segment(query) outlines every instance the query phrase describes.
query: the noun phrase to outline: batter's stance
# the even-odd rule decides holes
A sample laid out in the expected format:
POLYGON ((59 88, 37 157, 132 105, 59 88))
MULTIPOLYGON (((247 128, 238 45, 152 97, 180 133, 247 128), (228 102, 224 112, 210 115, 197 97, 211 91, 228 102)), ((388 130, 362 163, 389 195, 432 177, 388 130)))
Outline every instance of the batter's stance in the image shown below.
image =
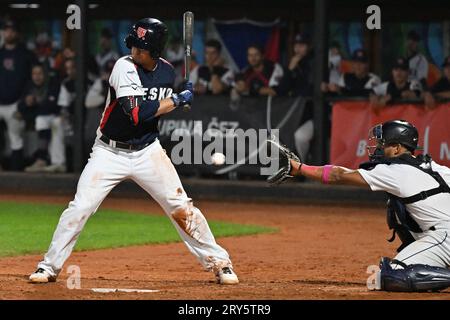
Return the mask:
POLYGON ((413 156, 418 144, 418 131, 413 125, 405 121, 393 120, 373 127, 369 134, 369 162, 362 164, 357 171, 334 165, 310 166, 303 163, 286 148, 280 147, 283 158, 287 160, 282 168, 267 180, 271 183, 279 183, 288 177, 300 175, 329 184, 345 184, 369 188, 374 191, 386 191, 389 198, 387 216, 389 228, 395 230, 391 242, 397 233, 402 242, 395 259, 381 258, 377 289, 389 291, 423 291, 444 289, 450 286, 450 205, 450 169, 435 162, 427 155, 413 156))
POLYGON ((185 90, 177 94, 172 89, 175 77, 174 69, 169 63, 160 57, 168 38, 168 30, 165 24, 154 18, 145 18, 136 23, 125 40, 127 47, 131 49, 131 55, 122 57, 116 62, 109 80, 110 88, 104 112, 90 158, 79 179, 76 195, 62 215, 47 253, 35 272, 30 277, 30 282, 43 283, 55 281, 65 262, 71 253, 77 239, 89 217, 94 213, 111 190, 124 179, 132 179, 152 196, 162 207, 174 225, 187 247, 206 269, 215 273, 218 283, 225 284, 238 284, 238 276, 234 273, 228 253, 217 244, 205 218, 199 209, 195 207, 185 192, 175 169, 158 140, 158 123, 159 117, 183 105, 192 103, 193 95, 192 83, 187 83, 185 90))

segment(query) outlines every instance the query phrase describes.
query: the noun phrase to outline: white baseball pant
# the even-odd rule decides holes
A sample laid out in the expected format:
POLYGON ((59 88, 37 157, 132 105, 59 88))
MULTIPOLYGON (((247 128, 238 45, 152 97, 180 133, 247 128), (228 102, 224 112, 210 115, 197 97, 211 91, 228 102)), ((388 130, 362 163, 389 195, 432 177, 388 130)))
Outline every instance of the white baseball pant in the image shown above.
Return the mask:
POLYGON ((42 268, 55 277, 61 270, 64 263, 71 253, 77 239, 89 217, 96 212, 103 200, 112 189, 123 180, 130 179, 134 181, 152 196, 161 206, 172 222, 185 244, 206 270, 211 271, 216 271, 223 267, 228 266, 232 267, 227 251, 217 244, 205 218, 199 209, 194 206, 192 200, 186 194, 176 171, 171 161, 157 140, 147 147, 139 151, 125 151, 113 148, 97 139, 88 162, 81 175, 78 183, 77 190, 74 200, 70 202, 68 208, 62 213, 49 248, 42 261, 38 264, 38 268, 42 268))
MULTIPOLYGON (((450 267, 450 221, 446 222, 442 222, 436 225, 434 231, 430 230, 425 231, 422 233, 416 233, 414 234, 416 241, 412 243, 399 252, 395 259, 403 262, 408 265, 413 264, 424 264, 439 267, 450 267)), ((394 264, 394 267, 400 268, 402 267, 394 264)))

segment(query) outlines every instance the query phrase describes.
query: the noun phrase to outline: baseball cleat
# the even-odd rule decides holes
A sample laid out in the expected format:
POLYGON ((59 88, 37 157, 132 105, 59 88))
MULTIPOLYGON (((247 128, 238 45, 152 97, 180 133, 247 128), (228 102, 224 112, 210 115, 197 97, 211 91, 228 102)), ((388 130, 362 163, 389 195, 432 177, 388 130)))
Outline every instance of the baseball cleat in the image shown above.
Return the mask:
POLYGON ((216 275, 217 283, 221 284, 230 285, 238 284, 239 280, 237 276, 232 269, 233 268, 228 267, 224 267, 216 273, 216 275))
POLYGON ((32 274, 31 274, 29 278, 30 282, 35 283, 43 283, 54 282, 56 281, 56 277, 51 276, 48 272, 41 268, 39 268, 32 274))

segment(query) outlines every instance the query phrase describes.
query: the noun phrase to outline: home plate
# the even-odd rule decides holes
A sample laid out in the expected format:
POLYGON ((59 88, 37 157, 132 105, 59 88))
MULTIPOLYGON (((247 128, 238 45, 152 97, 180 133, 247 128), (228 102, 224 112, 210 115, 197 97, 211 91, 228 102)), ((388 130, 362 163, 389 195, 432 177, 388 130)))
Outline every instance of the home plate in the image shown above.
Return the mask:
POLYGON ((159 290, 139 289, 135 289, 115 288, 93 288, 91 289, 93 292, 104 293, 118 292, 135 293, 152 293, 159 292, 159 290))

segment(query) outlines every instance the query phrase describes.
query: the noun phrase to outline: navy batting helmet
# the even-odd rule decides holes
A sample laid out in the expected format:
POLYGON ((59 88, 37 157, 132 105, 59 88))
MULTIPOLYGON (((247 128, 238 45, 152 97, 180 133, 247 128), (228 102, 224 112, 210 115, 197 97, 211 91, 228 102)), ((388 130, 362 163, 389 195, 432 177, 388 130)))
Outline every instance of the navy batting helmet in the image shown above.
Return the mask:
POLYGON ((168 39, 168 31, 167 27, 164 23, 157 19, 151 18, 145 18, 140 20, 133 25, 129 34, 124 40, 126 45, 130 49, 134 47, 150 51, 150 56, 154 59, 158 59, 163 51, 168 39))
MULTIPOLYGON (((400 144, 407 148, 408 150, 412 152, 417 149, 419 149, 418 144, 418 132, 415 126, 408 122, 403 120, 392 120, 386 122, 382 124, 377 125, 370 129, 369 134, 369 141, 375 140, 378 146, 368 146, 374 148, 383 147, 389 145, 396 144, 400 144)), ((369 150, 369 156, 371 155, 369 150)))

